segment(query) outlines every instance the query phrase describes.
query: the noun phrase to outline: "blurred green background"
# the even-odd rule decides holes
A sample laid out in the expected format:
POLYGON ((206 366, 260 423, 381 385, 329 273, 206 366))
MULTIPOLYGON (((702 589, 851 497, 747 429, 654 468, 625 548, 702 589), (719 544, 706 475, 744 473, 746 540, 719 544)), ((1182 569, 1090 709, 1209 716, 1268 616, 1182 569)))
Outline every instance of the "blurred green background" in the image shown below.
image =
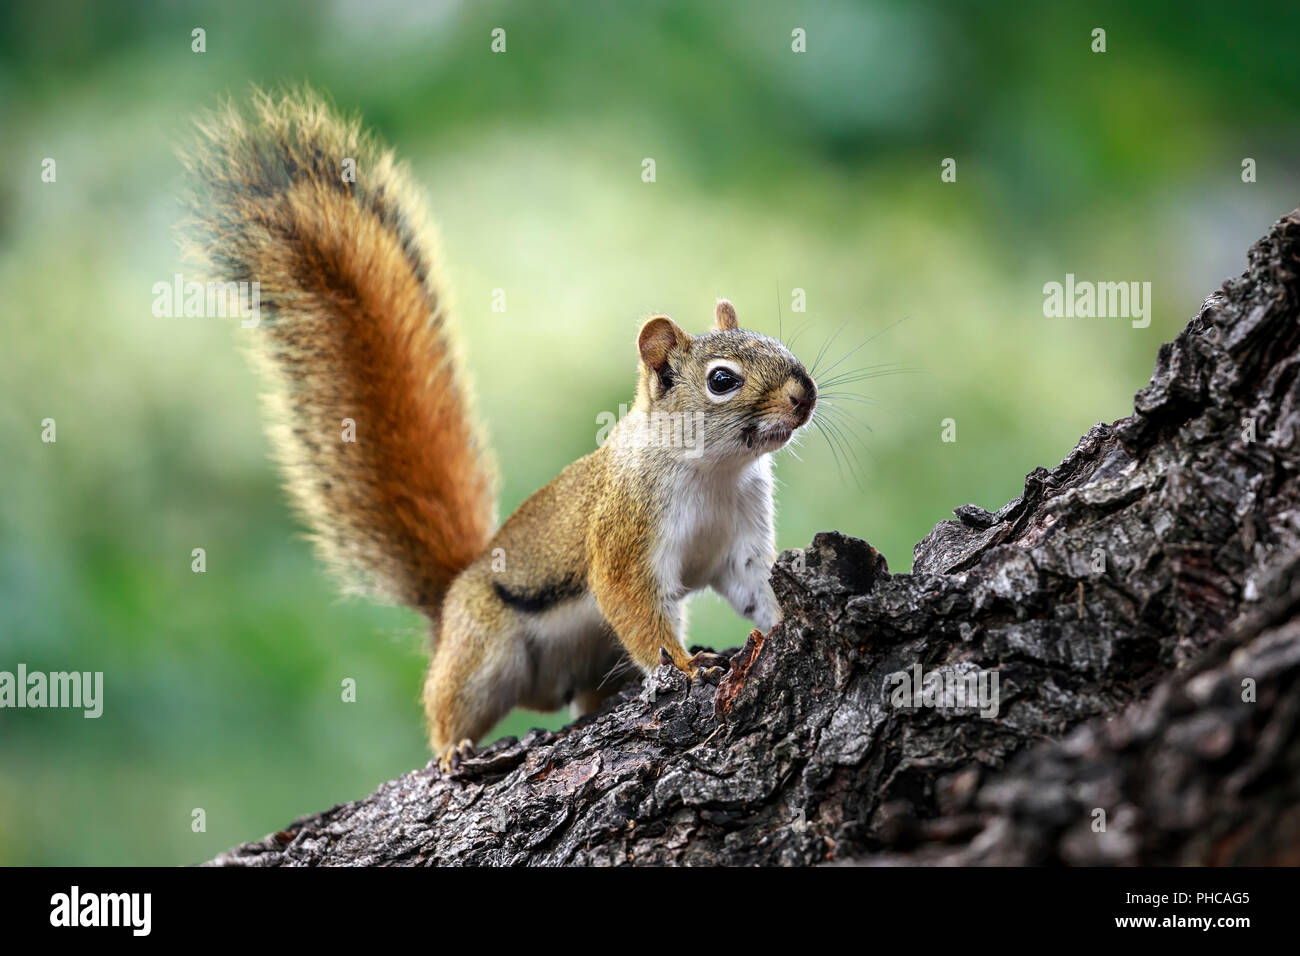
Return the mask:
MULTIPOLYGON (((596 416, 630 397, 638 320, 657 309, 702 330, 718 294, 734 299, 744 325, 791 338, 805 359, 870 342, 839 369, 896 362, 919 371, 857 382, 860 478, 839 466, 819 435, 779 458, 779 545, 796 548, 827 527, 866 537, 905 571, 915 542, 960 503, 996 508, 1020 491, 1026 471, 1059 461, 1093 422, 1125 416, 1157 352, 1223 279, 1243 269, 1245 248, 1300 199, 1299 6, 1223 10, 1191 3, 1110 4, 1083 13, 1011 3, 418 3, 6 4, 0 18, 0 280, 3 326, 0 424, 0 669, 104 671, 105 713, 96 721, 69 710, 0 710, 0 863, 188 864, 371 788, 427 759, 418 702, 424 634, 416 614, 339 599, 290 518, 262 436, 257 381, 240 353, 234 322, 152 316, 152 286, 182 269, 172 231, 182 179, 171 149, 196 111, 257 84, 306 80, 356 111, 415 167, 440 225, 455 311, 504 476, 503 515, 595 443, 596 416), (1044 318, 1042 285, 1070 272, 1082 279, 1153 282, 1153 321, 1044 318), (489 52, 491 28, 507 30, 507 53, 489 52), (1242 158, 1258 161, 1258 183, 1241 182, 1242 158), (207 549, 207 573, 191 573, 192 548, 207 549), (1107 53, 1090 52, 1092 28, 1107 30, 1107 53), (957 182, 940 182, 942 158, 957 159, 957 182), (57 444, 39 440, 45 417, 57 419, 57 444), (355 677, 358 701, 342 703, 340 682, 355 677), (40 181, 43 158, 57 160, 57 182, 40 181), (206 29, 206 53, 191 52, 192 28, 206 29), (806 29, 807 53, 791 52, 793 28, 806 29), (656 159, 657 182, 641 182, 643 158, 656 159), (952 417, 958 441, 941 442, 941 420, 952 417), (206 811, 206 832, 191 831, 192 809, 206 811), (495 288, 508 293, 505 313, 490 309, 495 288), (805 291, 807 312, 791 311, 793 289, 805 291)), ((717 647, 740 643, 747 627, 710 595, 693 605, 691 638, 717 647)), ((562 715, 513 714, 499 733, 563 724, 562 715)))

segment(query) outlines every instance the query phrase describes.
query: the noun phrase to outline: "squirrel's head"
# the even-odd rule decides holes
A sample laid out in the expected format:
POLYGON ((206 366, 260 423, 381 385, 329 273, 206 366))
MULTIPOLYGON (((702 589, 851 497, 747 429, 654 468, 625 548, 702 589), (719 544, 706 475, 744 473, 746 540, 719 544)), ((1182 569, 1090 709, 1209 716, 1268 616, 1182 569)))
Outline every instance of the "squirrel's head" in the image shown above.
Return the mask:
POLYGON ((703 335, 691 336, 665 315, 656 315, 645 322, 639 334, 640 372, 637 406, 652 416, 683 423, 685 433, 695 439, 698 455, 714 460, 754 458, 785 446, 795 431, 810 421, 817 398, 817 388, 804 366, 780 341, 739 327, 735 309, 729 301, 720 298, 715 306, 714 327, 703 335))

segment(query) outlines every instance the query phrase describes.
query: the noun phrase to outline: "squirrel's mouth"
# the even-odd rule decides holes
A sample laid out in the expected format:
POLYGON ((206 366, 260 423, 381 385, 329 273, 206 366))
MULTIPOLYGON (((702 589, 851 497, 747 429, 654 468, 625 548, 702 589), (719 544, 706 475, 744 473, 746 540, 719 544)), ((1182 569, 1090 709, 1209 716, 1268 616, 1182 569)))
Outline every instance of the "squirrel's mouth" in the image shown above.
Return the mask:
POLYGON ((774 451, 784 446, 792 436, 794 428, 788 425, 776 424, 746 426, 742 433, 744 438, 746 448, 762 453, 774 451))

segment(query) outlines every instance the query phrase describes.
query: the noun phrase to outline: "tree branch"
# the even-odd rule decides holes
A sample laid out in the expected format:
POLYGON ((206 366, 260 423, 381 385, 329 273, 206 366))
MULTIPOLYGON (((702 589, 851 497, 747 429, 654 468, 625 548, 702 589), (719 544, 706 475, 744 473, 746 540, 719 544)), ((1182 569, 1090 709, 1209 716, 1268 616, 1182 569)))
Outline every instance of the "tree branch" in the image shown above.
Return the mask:
POLYGON ((278 834, 232 849, 212 862, 224 865, 362 864, 872 863, 1255 863, 1300 861, 1300 486, 1300 279, 1300 209, 1279 221, 1251 251, 1248 271, 1209 298, 1174 343, 1161 345, 1154 373, 1128 419, 1094 427, 1056 468, 1031 472, 1022 495, 994 513, 967 504, 916 545, 913 573, 893 575, 870 545, 834 531, 817 535, 808 551, 783 553, 772 575, 785 619, 765 637, 754 632, 718 687, 688 682, 665 666, 596 715, 565 729, 497 742, 445 776, 432 764, 386 783, 370 797, 301 819, 278 834), (955 706, 952 679, 936 700, 902 693, 920 674, 918 692, 957 675, 997 694, 977 705, 955 706))

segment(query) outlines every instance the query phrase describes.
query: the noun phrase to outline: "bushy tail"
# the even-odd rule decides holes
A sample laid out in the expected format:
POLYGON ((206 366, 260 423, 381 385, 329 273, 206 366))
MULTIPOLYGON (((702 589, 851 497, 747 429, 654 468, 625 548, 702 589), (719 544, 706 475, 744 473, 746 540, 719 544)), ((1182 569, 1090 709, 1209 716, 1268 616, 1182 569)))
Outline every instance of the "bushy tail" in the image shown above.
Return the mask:
POLYGON ((435 613, 449 584, 487 545, 495 519, 495 475, 473 417, 470 398, 449 338, 445 306, 435 280, 432 237, 422 223, 420 198, 401 166, 353 121, 342 120, 315 94, 304 90, 273 97, 255 92, 251 119, 229 105, 198 120, 198 141, 181 155, 193 177, 188 233, 197 259, 222 282, 259 282, 261 324, 245 330, 270 378, 269 430, 293 500, 314 533, 319 552, 350 588, 435 613), (346 181, 346 169, 355 168, 355 182, 346 181))

